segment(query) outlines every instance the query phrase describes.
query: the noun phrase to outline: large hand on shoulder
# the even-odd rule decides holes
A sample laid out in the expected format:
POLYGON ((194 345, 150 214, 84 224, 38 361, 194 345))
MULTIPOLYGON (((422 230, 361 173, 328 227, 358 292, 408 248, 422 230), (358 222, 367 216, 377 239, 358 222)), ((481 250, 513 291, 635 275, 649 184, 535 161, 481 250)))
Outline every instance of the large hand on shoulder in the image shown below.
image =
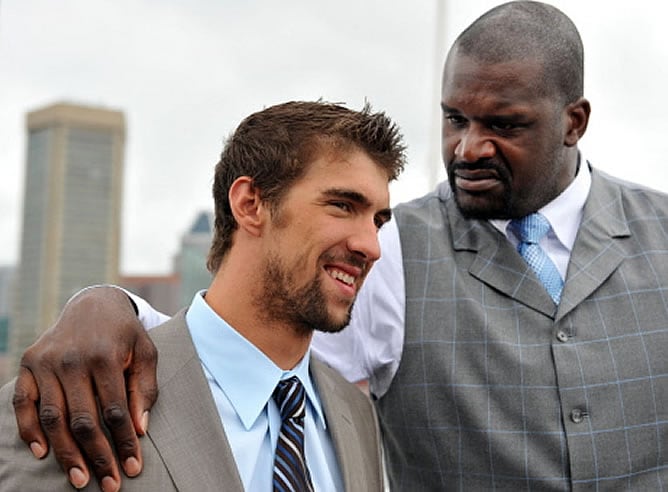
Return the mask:
POLYGON ((114 444, 120 462, 127 476, 135 476, 140 473, 142 465, 141 451, 137 436, 145 433, 148 423, 148 412, 157 398, 156 370, 157 351, 137 318, 131 302, 122 290, 112 287, 94 287, 81 292, 67 304, 56 323, 28 348, 22 358, 13 401, 20 435, 36 457, 43 458, 51 447, 57 460, 68 474, 71 483, 78 488, 83 487, 90 479, 87 462, 91 464, 93 472, 105 491, 119 489, 121 481, 118 464, 111 448, 114 444), (113 442, 109 442, 104 432, 100 414, 113 442))

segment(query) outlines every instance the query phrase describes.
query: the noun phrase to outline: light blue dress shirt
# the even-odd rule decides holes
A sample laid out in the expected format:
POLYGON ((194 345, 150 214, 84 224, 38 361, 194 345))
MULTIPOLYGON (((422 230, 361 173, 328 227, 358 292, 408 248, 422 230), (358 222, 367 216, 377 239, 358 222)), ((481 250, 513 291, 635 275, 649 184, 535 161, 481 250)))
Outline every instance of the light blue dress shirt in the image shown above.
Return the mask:
POLYGON ((245 490, 251 492, 272 491, 272 481, 274 454, 281 423, 279 412, 271 394, 279 381, 296 375, 305 387, 307 398, 305 426, 305 455, 316 491, 343 491, 343 484, 333 444, 327 430, 325 419, 318 394, 309 373, 310 350, 293 370, 284 371, 277 366, 258 349, 223 320, 205 303, 203 290, 195 296, 186 316, 186 321, 205 373, 238 468, 245 490))

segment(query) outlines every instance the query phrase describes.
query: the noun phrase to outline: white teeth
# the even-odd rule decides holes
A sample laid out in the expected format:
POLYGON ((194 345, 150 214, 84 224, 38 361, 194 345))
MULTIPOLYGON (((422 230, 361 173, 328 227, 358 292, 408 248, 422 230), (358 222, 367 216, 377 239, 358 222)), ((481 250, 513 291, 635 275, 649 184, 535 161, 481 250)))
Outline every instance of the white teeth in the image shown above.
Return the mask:
POLYGON ((331 277, 332 277, 343 282, 348 285, 353 285, 354 281, 354 277, 341 271, 337 270, 327 270, 331 277))

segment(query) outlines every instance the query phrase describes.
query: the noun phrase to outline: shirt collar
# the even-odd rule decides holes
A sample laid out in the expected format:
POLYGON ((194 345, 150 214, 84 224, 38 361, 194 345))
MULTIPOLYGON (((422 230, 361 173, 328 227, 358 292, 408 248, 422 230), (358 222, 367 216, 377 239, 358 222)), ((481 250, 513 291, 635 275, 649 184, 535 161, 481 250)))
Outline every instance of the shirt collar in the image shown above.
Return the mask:
POLYGON ((315 421, 326 428, 324 416, 318 396, 309 373, 310 348, 295 368, 286 372, 274 364, 270 359, 213 311, 204 298, 205 290, 196 294, 186 314, 186 321, 201 362, 206 368, 227 397, 247 430, 251 428, 265 407, 279 381, 293 376, 297 377, 304 386, 308 401, 315 412, 315 421))
MULTIPOLYGON (((568 251, 572 251, 583 214, 584 207, 591 185, 591 174, 587 161, 580 157, 582 164, 575 178, 561 194, 538 211, 547 218, 556 237, 568 251)), ((507 237, 507 227, 511 220, 494 219, 489 222, 507 237)))

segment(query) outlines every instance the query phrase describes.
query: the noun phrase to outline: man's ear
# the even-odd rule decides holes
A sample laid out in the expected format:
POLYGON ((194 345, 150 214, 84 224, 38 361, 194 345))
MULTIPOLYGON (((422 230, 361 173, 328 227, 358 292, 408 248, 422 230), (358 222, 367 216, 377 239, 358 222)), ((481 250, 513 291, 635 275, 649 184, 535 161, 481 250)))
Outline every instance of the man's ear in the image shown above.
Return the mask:
POLYGON ((566 126, 567 124, 564 143, 566 146, 571 147, 575 146, 585 133, 587 128, 591 110, 590 104, 588 100, 584 98, 579 98, 578 100, 568 105, 565 110, 566 126))
POLYGON ((253 236, 260 236, 266 210, 260 196, 259 189, 253 185, 253 181, 251 177, 247 176, 241 176, 234 181, 231 186, 228 193, 228 197, 232 213, 236 220, 240 229, 243 229, 253 236))

